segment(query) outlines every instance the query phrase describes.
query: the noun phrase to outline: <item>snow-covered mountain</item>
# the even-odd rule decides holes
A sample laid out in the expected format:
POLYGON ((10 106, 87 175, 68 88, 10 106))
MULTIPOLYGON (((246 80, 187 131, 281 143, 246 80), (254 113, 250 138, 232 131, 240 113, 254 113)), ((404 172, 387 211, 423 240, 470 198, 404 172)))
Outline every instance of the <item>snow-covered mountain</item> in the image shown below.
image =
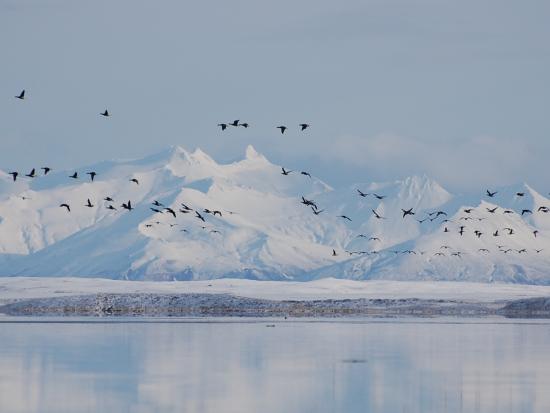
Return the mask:
POLYGON ((191 153, 177 146, 140 160, 104 162, 79 169, 79 179, 68 178, 74 171, 60 171, 33 178, 19 177, 15 183, 7 171, 0 171, 0 276, 73 276, 164 280, 181 279, 206 279, 226 277, 303 280, 324 277, 367 279, 496 281, 550 284, 550 225, 549 200, 526 185, 502 187, 494 197, 488 197, 480 187, 480 196, 454 196, 426 176, 416 176, 389 183, 363 183, 335 190, 316 178, 305 175, 298 169, 287 175, 249 145, 243 160, 229 164, 219 164, 199 149, 191 153), (320 213, 314 215, 312 206, 302 204, 302 197, 315 202, 320 213), (129 211, 120 207, 129 199, 134 209, 129 211), (403 217, 402 209, 413 209, 415 215, 403 217), (98 172, 93 183, 85 172, 98 172), (62 202, 68 204, 71 210, 61 207, 62 202), (175 216, 163 207, 172 208, 175 216), (153 206, 155 200, 164 207, 153 206), (215 215, 204 210, 219 211, 215 215), (205 221, 197 218, 197 210, 205 221), (86 206, 88 198, 93 206, 86 206))

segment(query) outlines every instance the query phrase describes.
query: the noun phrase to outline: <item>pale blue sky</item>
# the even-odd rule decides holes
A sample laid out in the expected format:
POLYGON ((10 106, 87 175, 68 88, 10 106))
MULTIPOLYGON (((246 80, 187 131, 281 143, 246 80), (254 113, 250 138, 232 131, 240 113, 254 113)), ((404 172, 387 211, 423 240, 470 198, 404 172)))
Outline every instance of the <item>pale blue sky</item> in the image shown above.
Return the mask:
POLYGON ((140 157, 176 143, 191 149, 198 146, 222 162, 240 157, 249 142, 274 161, 293 167, 303 166, 330 183, 391 179, 414 173, 427 173, 452 190, 528 181, 548 193, 546 156, 550 153, 550 1, 526 0, 389 0, 337 1, 319 0, 153 1, 131 0, 0 0, 0 168, 22 170, 45 164, 61 169, 119 157, 140 157), (253 126, 221 133, 215 124, 240 118, 253 126), (296 125, 303 121, 313 124, 309 133, 297 133, 296 125), (294 128, 282 137, 274 127, 281 123, 294 128), (29 98, 22 102, 12 97, 25 87, 29 98), (113 116, 106 120, 97 114, 107 107, 113 116))

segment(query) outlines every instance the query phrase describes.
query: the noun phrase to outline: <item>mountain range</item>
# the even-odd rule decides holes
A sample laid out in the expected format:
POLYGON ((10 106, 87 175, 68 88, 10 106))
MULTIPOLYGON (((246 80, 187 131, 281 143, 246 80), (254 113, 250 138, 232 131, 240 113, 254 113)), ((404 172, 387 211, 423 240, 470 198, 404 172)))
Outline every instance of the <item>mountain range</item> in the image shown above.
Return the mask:
POLYGON ((56 171, 34 178, 19 177, 15 183, 8 171, 0 171, 0 276, 70 276, 146 280, 178 280, 232 278, 299 281, 328 277, 356 279, 433 280, 550 284, 550 200, 525 184, 496 188, 494 197, 487 196, 485 188, 480 188, 479 195, 453 195, 428 176, 413 176, 387 183, 363 182, 335 189, 315 177, 314 170, 309 177, 297 169, 285 176, 280 168, 248 145, 244 159, 228 164, 219 164, 200 149, 191 152, 176 146, 142 159, 106 161, 78 169, 79 179, 68 178, 74 171, 56 171), (402 209, 411 209, 415 214, 403 217, 402 209), (120 207, 129 201, 134 209, 129 211, 120 207), (93 183, 85 172, 97 172, 93 183), (303 199, 313 201, 317 208, 302 203, 303 199), (59 206, 64 203, 70 205, 70 211, 59 206), (164 208, 172 208, 175 216, 164 208))

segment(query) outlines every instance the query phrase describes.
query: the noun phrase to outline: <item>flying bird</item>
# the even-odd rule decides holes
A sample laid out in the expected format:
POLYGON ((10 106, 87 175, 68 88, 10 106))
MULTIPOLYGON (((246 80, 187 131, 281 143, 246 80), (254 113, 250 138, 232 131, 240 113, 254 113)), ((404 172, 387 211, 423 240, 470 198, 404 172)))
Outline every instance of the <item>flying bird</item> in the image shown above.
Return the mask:
POLYGON ((51 171, 51 168, 47 167, 43 167, 41 168, 43 171, 45 176, 46 175, 51 171))
POLYGON ((299 124, 300 128, 301 126, 301 131, 303 131, 309 127, 311 125, 304 123, 299 124))
POLYGON ((8 174, 12 175, 13 181, 15 182, 19 173, 14 171, 15 172, 11 172, 8 174))
POLYGON ((124 209, 131 211, 133 209, 134 209, 131 204, 131 202, 129 199, 128 203, 122 203, 121 207, 124 209))
POLYGON ((523 209, 521 215, 523 216, 525 214, 532 214, 532 211, 528 209, 523 209))
POLYGON ((413 208, 411 208, 407 210, 403 209, 401 209, 403 213, 402 219, 403 218, 404 218, 408 215, 415 215, 414 211, 413 213, 413 208))
POLYGON ((280 168, 282 169, 282 172, 281 173, 286 176, 290 174, 289 173, 293 172, 290 170, 285 170, 285 168, 284 167, 280 168))
POLYGON ((287 128, 286 126, 278 126, 277 129, 280 129, 281 134, 284 134, 287 128))
POLYGON ((69 176, 70 178, 74 179, 78 179, 78 174, 79 173, 75 172, 73 174, 69 176))
POLYGON ((323 210, 318 210, 316 209, 312 206, 311 208, 313 212, 315 215, 319 215, 320 213, 324 212, 324 208, 323 210))
POLYGON ((371 209, 371 210, 374 215, 376 219, 387 219, 385 218, 373 209, 371 209))
POLYGON ((110 197, 108 196, 104 198, 104 201, 113 202, 113 199, 110 197))
POLYGON ((235 127, 239 126, 239 120, 235 120, 231 123, 228 124, 235 127))
POLYGON ((361 190, 357 189, 357 191, 359 195, 359 196, 364 197, 368 196, 370 194, 362 192, 361 190))
POLYGON ((521 197, 522 197, 526 194, 522 192, 518 192, 517 191, 516 196, 521 197))
POLYGON ((332 256, 337 256, 337 254, 334 248, 332 251, 332 256))
POLYGON ((21 100, 24 100, 25 96, 25 90, 23 89, 20 93, 19 95, 18 95, 14 97, 21 100))
POLYGON ((486 190, 486 192, 487 196, 492 198, 493 197, 498 193, 497 191, 493 192, 492 192, 488 190, 486 190))
POLYGON ((176 214, 174 210, 171 208, 167 207, 163 209, 173 215, 174 218, 176 218, 176 214))
POLYGON ((64 203, 59 205, 61 206, 59 207, 65 207, 69 213, 71 211, 70 208, 70 206, 68 204, 64 203))
POLYGON ((222 127, 221 128, 222 131, 226 130, 227 126, 227 124, 223 123, 221 123, 216 126, 222 127))
POLYGON ((29 172, 31 173, 24 175, 31 178, 35 178, 36 176, 35 168, 34 168, 29 172))
POLYGON ((163 213, 163 211, 156 208, 149 207, 151 208, 149 209, 156 213, 163 213))
POLYGON ((197 211, 195 211, 196 217, 202 221, 205 222, 205 220, 203 216, 197 211))
POLYGON ((93 183, 95 176, 98 174, 94 171, 90 171, 92 172, 87 172, 86 174, 90 175, 90 178, 93 183))
POLYGON ((241 127, 248 128, 249 126, 249 124, 245 122, 243 123, 241 123, 237 126, 243 126, 241 127))
POLYGON ((305 172, 307 171, 302 171, 301 174, 305 176, 309 176, 307 177, 312 178, 310 174, 311 173, 305 172))
POLYGON ((495 211, 499 208, 497 207, 491 209, 490 208, 486 208, 486 210, 490 213, 495 213, 495 211))
POLYGON ((157 200, 153 200, 155 201, 151 203, 156 206, 163 207, 164 205, 158 201, 157 200))
POLYGON ((387 197, 384 195, 379 195, 375 193, 373 193, 373 196, 380 200, 384 200, 383 199, 387 197))
POLYGON ((107 109, 102 113, 100 113, 100 115, 105 117, 109 117, 110 115, 107 109))
POLYGON ((338 217, 349 220, 350 222, 352 221, 348 216, 344 215, 342 215, 338 216, 338 217))
POLYGON ((94 206, 91 202, 89 198, 87 200, 87 204, 84 205, 87 207, 92 208, 94 206))
POLYGON ((108 205, 106 208, 110 210, 118 210, 112 205, 108 205))
POLYGON ((534 237, 536 238, 539 232, 538 230, 534 230, 533 233, 534 237))
POLYGON ((138 186, 139 184, 139 183, 138 179, 134 178, 133 178, 128 181, 133 182, 137 184, 138 186))

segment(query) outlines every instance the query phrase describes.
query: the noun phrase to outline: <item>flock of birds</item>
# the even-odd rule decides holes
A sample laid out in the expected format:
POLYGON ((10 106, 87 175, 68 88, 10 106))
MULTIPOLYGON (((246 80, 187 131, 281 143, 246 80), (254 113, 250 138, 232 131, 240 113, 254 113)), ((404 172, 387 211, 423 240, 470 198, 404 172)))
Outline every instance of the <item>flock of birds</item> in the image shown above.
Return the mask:
MULTIPOLYGON (((485 207, 485 217, 479 214, 480 210, 472 207, 463 209, 464 215, 458 218, 458 223, 448 219, 448 212, 441 210, 426 212, 419 218, 413 208, 401 209, 401 219, 416 219, 419 223, 439 221, 442 225, 444 233, 456 232, 462 237, 469 231, 478 239, 489 237, 513 236, 517 231, 511 226, 498 229, 486 234, 478 229, 467 227, 466 221, 479 222, 487 219, 502 209, 502 214, 519 214, 515 211, 496 206, 492 208, 485 207), (451 224, 455 224, 452 231, 451 224)), ((208 214, 222 218, 223 214, 220 210, 202 209, 194 209, 183 203, 176 210, 156 200, 150 205, 150 210, 156 214, 168 214, 175 218, 179 214, 193 214, 196 219, 206 223, 205 216, 208 214)), ((442 245, 438 251, 431 251, 434 257, 452 256, 461 258, 466 252, 455 250, 450 245, 442 245)), ((319 208, 317 202, 302 196, 300 203, 311 209, 312 213, 317 216, 327 211, 319 208)), ((231 122, 217 124, 223 132, 229 127, 241 127, 248 128, 251 124, 238 120, 231 122)), ((506 254, 512 253, 523 254, 528 252, 527 248, 514 249, 497 244, 497 251, 506 254)), ((15 182, 21 176, 33 179, 38 177, 37 169, 33 168, 29 173, 22 175, 17 171, 9 172, 15 182)), ((363 198, 372 197, 380 201, 384 200, 388 196, 376 193, 368 193, 357 189, 357 196, 363 198)), ((550 213, 550 206, 539 206, 535 211, 528 209, 522 209, 521 216, 537 213, 550 213)), ((426 255, 426 251, 407 250, 391 250, 392 254, 403 254, 426 255)), ((115 211, 114 200, 111 196, 106 196, 103 200, 107 209, 115 211)), ((363 238, 371 242, 381 242, 380 237, 360 234, 355 238, 363 238)), ((355 254, 379 254, 378 250, 364 251, 344 251, 351 256, 355 254)), ((389 219, 374 209, 370 209, 376 221, 389 219)), ((130 200, 119 205, 123 209, 131 212, 134 208, 130 200)), ((94 182, 97 175, 97 171, 89 171, 84 173, 89 177, 90 182, 94 182)), ((281 173, 284 177, 299 172, 286 169, 282 166, 281 173)), ((486 190, 485 197, 492 199, 498 195, 497 191, 486 190)), ((38 169, 42 171, 42 176, 46 176, 52 171, 51 167, 45 166, 38 169)), ((58 206, 71 213, 71 206, 67 201, 58 206)), ((83 206, 89 208, 97 207, 89 198, 83 206)), ((343 220, 352 222, 352 218, 344 214, 336 216, 343 220)), ((311 126, 305 122, 298 125, 302 132, 311 126)), ((283 135, 288 127, 280 124, 277 128, 283 135)), ((161 224, 160 220, 145 224, 145 228, 150 228, 155 224, 161 224)), ((312 179, 311 173, 301 170, 299 174, 312 179)), ((67 177, 76 180, 80 178, 77 171, 67 177)), ((139 179, 132 177, 128 181, 139 186, 139 179)), ((98 114, 106 118, 110 116, 108 109, 98 114)), ((15 98, 25 100, 25 89, 15 98)), ((478 253, 485 254, 490 252, 487 248, 479 248, 478 253)), ((525 196, 525 192, 517 192, 514 197, 521 198, 525 196)), ((537 238, 539 231, 535 229, 531 232, 533 237, 537 238)), ((336 249, 332 249, 332 256, 338 256, 336 249)), ((222 233, 216 229, 210 229, 211 233, 222 233)), ((544 250, 534 249, 537 254, 544 250)), ((178 225, 171 222, 170 227, 178 225)), ((231 211, 223 211, 232 214, 236 213, 231 211)), ((201 229, 208 229, 205 225, 201 229)), ((180 231, 187 232, 186 228, 180 231)))

